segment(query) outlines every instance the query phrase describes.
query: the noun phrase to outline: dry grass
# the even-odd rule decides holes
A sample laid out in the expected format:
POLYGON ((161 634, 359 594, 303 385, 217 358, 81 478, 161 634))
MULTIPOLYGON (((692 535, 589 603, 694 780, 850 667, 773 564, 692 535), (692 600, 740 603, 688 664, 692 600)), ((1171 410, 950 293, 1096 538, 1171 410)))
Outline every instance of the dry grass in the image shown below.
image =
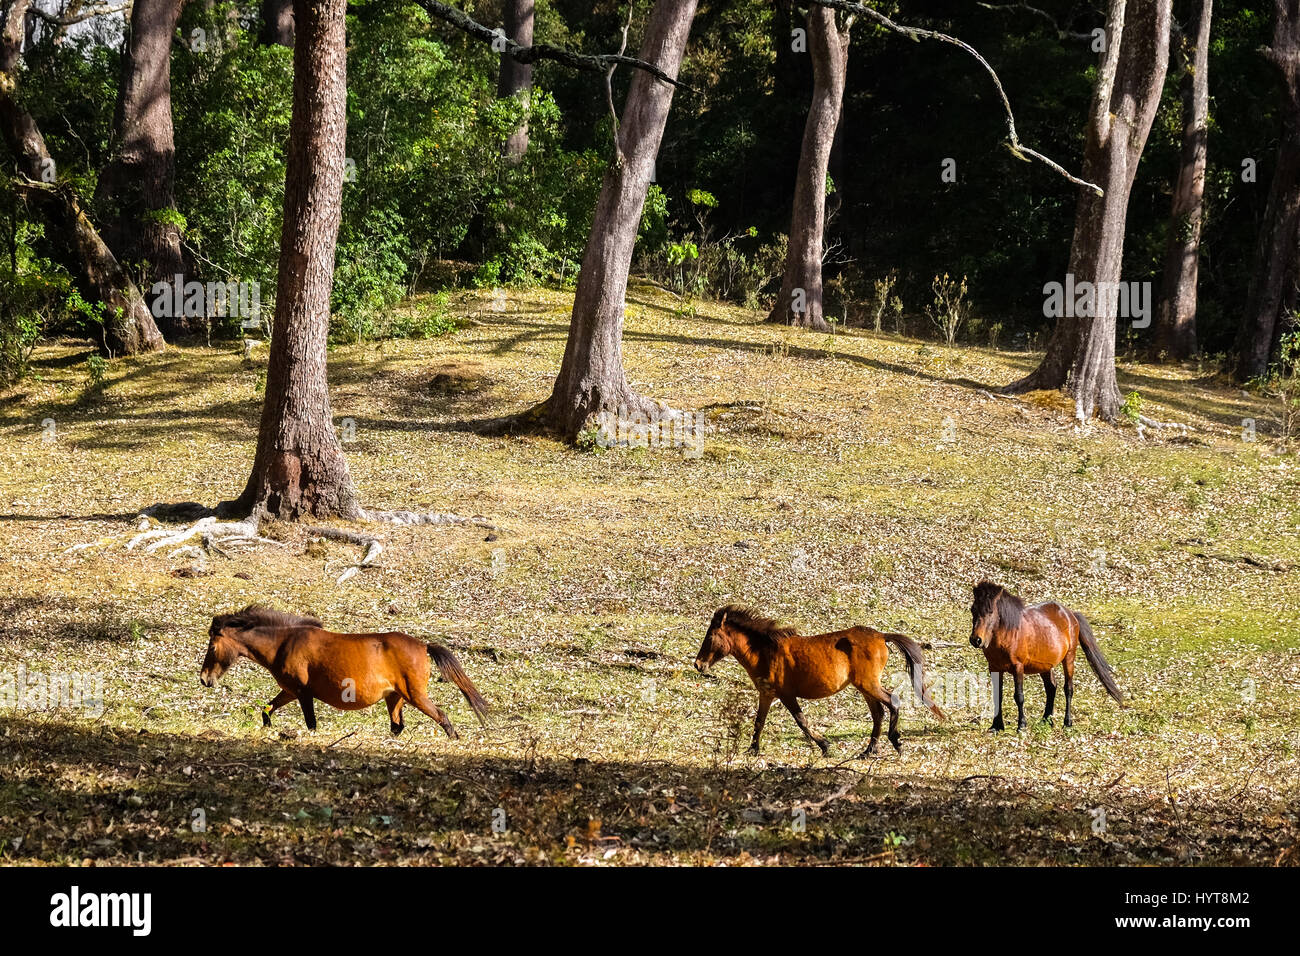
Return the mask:
MULTIPOLYGON (((542 437, 484 437, 474 425, 545 398, 563 348, 570 297, 544 289, 518 292, 496 313, 486 297, 455 303, 471 322, 449 338, 340 347, 331 352, 334 414, 356 423, 348 458, 367 505, 484 514, 500 527, 386 529, 380 565, 336 586, 356 549, 309 542, 297 527, 271 529, 287 546, 195 564, 123 550, 137 512, 155 501, 218 501, 240 491, 251 459, 263 368, 232 349, 188 349, 113 364, 102 387, 88 387, 83 347, 63 343, 39 350, 36 377, 0 399, 0 556, 9 586, 0 603, 0 672, 102 674, 104 713, 7 711, 0 718, 0 839, 7 862, 412 862, 1247 862, 1295 861, 1300 657, 1300 476, 1294 456, 1241 440, 1241 419, 1269 417, 1256 400, 1184 370, 1124 365, 1120 385, 1142 392, 1144 414, 1193 426, 1190 440, 1098 426, 1081 435, 1050 395, 1013 403, 980 393, 1027 371, 1033 357, 866 334, 818 336, 759 324, 757 314, 714 304, 687 305, 639 284, 629 295, 624 357, 637 388, 681 408, 707 410, 712 427, 700 459, 660 450, 576 451, 542 437), (417 715, 394 741, 381 708, 352 715, 318 709, 321 729, 309 736, 292 706, 263 732, 257 710, 275 691, 268 674, 245 662, 212 691, 196 681, 210 616, 256 600, 319 616, 340 630, 399 629, 449 643, 498 712, 490 729, 478 730, 448 684, 432 688, 465 735, 453 744, 417 715), (784 713, 773 711, 759 760, 743 756, 755 696, 734 661, 705 679, 689 667, 712 609, 738 599, 814 632, 858 622, 907 632, 932 645, 926 658, 949 699, 950 723, 905 710, 903 755, 849 762, 870 726, 863 703, 846 694, 805 708, 835 748, 820 760, 784 713), (966 643, 970 586, 983 575, 1087 611, 1132 703, 1121 711, 1086 673, 1077 694, 1078 725, 990 737, 978 702, 950 699, 983 660, 966 643), (192 831, 194 809, 204 809, 207 832, 192 831)), ((1029 709, 1042 707, 1042 686, 1028 685, 1029 709)), ((907 687, 894 657, 892 685, 907 687)))

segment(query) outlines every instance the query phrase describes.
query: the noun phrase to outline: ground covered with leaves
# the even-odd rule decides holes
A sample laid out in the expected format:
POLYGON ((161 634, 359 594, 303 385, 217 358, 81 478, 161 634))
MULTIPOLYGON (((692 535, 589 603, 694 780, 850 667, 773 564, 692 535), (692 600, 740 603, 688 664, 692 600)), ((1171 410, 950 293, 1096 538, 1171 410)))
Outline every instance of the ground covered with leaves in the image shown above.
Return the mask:
MULTIPOLYGON (((1035 356, 856 332, 822 335, 763 325, 758 314, 632 286, 624 356, 637 389, 708 420, 701 455, 665 448, 572 448, 546 438, 493 433, 493 420, 546 398, 563 349, 571 296, 546 289, 452 300, 458 330, 441 338, 335 346, 330 355, 335 418, 366 506, 480 515, 493 526, 379 527, 380 560, 339 584, 359 549, 282 524, 262 528, 278 545, 200 556, 126 548, 151 503, 233 498, 248 476, 265 374, 265 349, 189 348, 114 363, 99 377, 76 342, 41 347, 33 377, 0 398, 0 850, 6 863, 302 863, 1298 863, 1300 763, 1300 468, 1272 438, 1268 402, 1218 383, 1208 369, 1121 363, 1121 387, 1140 393, 1142 415, 1185 428, 1078 427, 1058 395, 997 398, 988 391, 1031 368, 1035 356), (430 688, 463 733, 455 742, 414 711, 401 738, 391 738, 383 707, 347 714, 320 707, 314 734, 292 704, 265 731, 258 711, 276 690, 268 673, 245 661, 212 690, 196 680, 211 616, 256 601, 321 617, 333 630, 401 630, 451 646, 496 711, 481 729, 449 683, 430 688), (863 701, 847 692, 804 709, 834 747, 823 759, 778 707, 769 718, 761 757, 746 756, 756 694, 734 661, 702 677, 690 665, 714 608, 736 600, 813 633, 861 622, 922 640, 946 723, 911 705, 903 711, 904 752, 854 761, 871 724, 863 701), (1027 682, 1028 732, 990 735, 983 657, 967 643, 971 584, 991 576, 1032 601, 1057 599, 1089 615, 1129 702, 1120 709, 1080 662, 1074 728, 1040 725, 1042 684, 1027 682), (49 709, 3 690, 63 678, 101 682, 97 701, 49 709)), ((419 298, 403 306, 436 328, 444 301, 419 298)), ((908 697, 895 653, 887 681, 908 697)))

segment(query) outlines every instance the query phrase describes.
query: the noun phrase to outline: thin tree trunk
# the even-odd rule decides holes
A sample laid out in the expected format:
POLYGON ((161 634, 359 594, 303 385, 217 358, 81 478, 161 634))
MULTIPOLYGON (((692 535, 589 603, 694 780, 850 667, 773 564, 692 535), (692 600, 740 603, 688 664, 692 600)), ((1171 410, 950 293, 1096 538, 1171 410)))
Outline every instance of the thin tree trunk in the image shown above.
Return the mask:
POLYGON ((242 495, 219 509, 225 515, 265 512, 288 520, 305 515, 359 517, 362 513, 333 424, 327 380, 326 353, 336 242, 340 219, 345 157, 346 111, 346 0, 295 0, 294 96, 286 171, 284 212, 273 335, 257 449, 251 476, 242 495))
MULTIPOLYGON (((1136 171, 1159 104, 1168 61, 1171 0, 1110 0, 1106 39, 1086 132, 1084 164, 1081 178, 1101 185, 1104 197, 1081 186, 1069 264, 1075 283, 1089 282, 1095 287, 1117 288, 1121 277, 1127 206, 1136 171)), ((1075 315, 1069 310, 1059 318, 1041 364, 1033 373, 1007 387, 1008 392, 1063 388, 1075 399, 1076 413, 1082 420, 1095 416, 1112 421, 1119 411, 1121 400, 1115 371, 1116 298, 1099 294, 1093 316, 1075 315)))
POLYGON ((109 356, 160 350, 166 346, 139 291, 96 230, 70 184, 46 181, 56 168, 34 118, 15 98, 16 81, 20 74, 26 15, 31 0, 11 0, 0 5, 0 72, 10 81, 0 85, 0 132, 13 155, 20 175, 27 180, 18 187, 42 212, 51 227, 48 234, 57 255, 74 278, 80 292, 87 301, 100 306, 103 323, 100 347, 109 356))
MULTIPOLYGON (((534 0, 503 0, 503 30, 507 36, 523 47, 533 44, 535 9, 534 0)), ((509 56, 502 56, 498 86, 498 98, 518 97, 527 109, 532 87, 533 65, 520 63, 509 56)), ((503 155, 509 165, 517 164, 523 157, 529 145, 529 131, 526 117, 505 141, 503 155)))
POLYGON ((1271 359, 1276 356, 1283 332, 1294 323, 1293 314, 1300 302, 1300 279, 1296 251, 1300 236, 1300 5, 1294 0, 1275 0, 1276 14, 1273 45, 1264 52, 1280 73, 1283 89, 1283 129, 1275 170, 1257 247, 1255 271, 1247 310, 1242 318, 1237 341, 1237 378, 1243 381, 1266 374, 1271 359))
MULTIPOLYGON (((100 177, 95 203, 104 219, 104 239, 123 265, 142 269, 143 288, 149 289, 159 280, 171 283, 176 275, 187 272, 182 254, 180 232, 174 217, 175 153, 171 107, 170 52, 181 12, 182 0, 134 0, 126 39, 110 162, 100 177)), ((158 316, 169 335, 193 330, 179 307, 170 316, 158 316)))
POLYGON ((841 113, 849 45, 849 26, 840 27, 836 13, 824 7, 814 7, 807 14, 809 51, 812 57, 814 82, 812 102, 805 127, 794 193, 791 225, 781 290, 767 321, 821 330, 829 328, 823 316, 822 260, 825 219, 827 170, 841 113))
POLYGON ((293 49, 295 35, 294 0, 264 0, 261 4, 261 26, 259 34, 259 41, 266 45, 279 45, 293 49))
POLYGON ((1161 303, 1156 329, 1156 347, 1177 359, 1189 358, 1197 352, 1196 316, 1199 261, 1207 151, 1209 98, 1208 69, 1212 0, 1198 0, 1195 21, 1188 24, 1187 41, 1193 45, 1181 82, 1183 129, 1181 160, 1172 203, 1161 303))
MULTIPOLYGON (((624 373, 621 343, 627 281, 644 202, 675 89, 640 69, 632 76, 617 134, 618 158, 607 168, 582 263, 563 363, 549 399, 538 411, 548 424, 570 440, 577 437, 601 411, 646 409, 649 403, 631 390, 624 373)), ((695 0, 657 0, 650 14, 640 56, 675 79, 681 64, 696 5, 695 0)))

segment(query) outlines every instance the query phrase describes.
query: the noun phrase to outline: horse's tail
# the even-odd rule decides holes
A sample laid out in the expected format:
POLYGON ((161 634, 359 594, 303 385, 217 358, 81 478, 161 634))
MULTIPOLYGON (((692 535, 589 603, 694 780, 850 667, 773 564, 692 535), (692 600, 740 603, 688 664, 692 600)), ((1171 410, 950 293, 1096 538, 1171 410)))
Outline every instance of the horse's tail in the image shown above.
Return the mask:
POLYGON ((937 717, 946 721, 946 716, 930 697, 925 681, 923 656, 921 647, 916 641, 902 634, 882 634, 885 642, 895 644, 903 654, 916 697, 937 717))
POLYGON ((1120 691, 1113 677, 1113 670, 1101 652, 1089 622, 1083 615, 1072 611, 1079 628, 1079 641, 1083 648, 1088 663, 1110 696, 1122 705, 1124 702, 1120 691))
POLYGON ((486 726, 485 717, 489 710, 489 705, 463 670, 458 660, 450 650, 436 643, 429 643, 427 646, 429 655, 445 679, 455 684, 461 691, 479 719, 481 725, 486 726))

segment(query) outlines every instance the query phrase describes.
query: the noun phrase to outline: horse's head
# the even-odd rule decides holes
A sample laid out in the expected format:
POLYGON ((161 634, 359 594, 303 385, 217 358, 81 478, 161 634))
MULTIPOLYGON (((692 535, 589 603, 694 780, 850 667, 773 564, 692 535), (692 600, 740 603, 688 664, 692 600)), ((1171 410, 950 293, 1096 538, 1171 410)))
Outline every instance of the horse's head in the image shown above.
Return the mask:
POLYGON ((722 608, 717 611, 712 619, 694 663, 695 669, 701 673, 707 673, 714 664, 732 652, 732 636, 727 624, 728 608, 722 608))
POLYGON ((242 643, 237 639, 237 635, 246 628, 246 622, 239 614, 222 614, 214 617, 209 629, 209 643, 200 674, 200 681, 204 686, 213 687, 229 668, 234 665, 242 654, 242 643))
POLYGON ((1001 597, 1006 593, 1002 587, 990 581, 984 580, 974 587, 974 598, 971 610, 972 618, 972 630, 970 638, 971 645, 977 648, 988 646, 992 641, 994 635, 999 626, 1001 597))

